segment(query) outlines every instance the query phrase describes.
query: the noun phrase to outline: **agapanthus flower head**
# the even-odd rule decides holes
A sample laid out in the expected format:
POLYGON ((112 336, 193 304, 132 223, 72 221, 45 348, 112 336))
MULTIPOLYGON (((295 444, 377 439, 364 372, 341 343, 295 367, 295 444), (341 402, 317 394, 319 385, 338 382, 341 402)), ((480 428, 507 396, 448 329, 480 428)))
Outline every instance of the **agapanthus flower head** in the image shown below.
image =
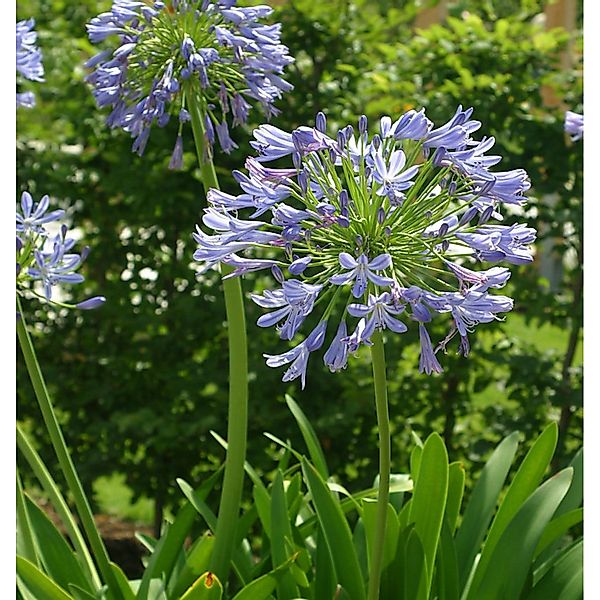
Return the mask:
POLYGON ((572 141, 577 141, 583 138, 583 131, 584 127, 583 122, 583 114, 576 113, 571 111, 566 111, 565 113, 564 128, 565 132, 570 135, 572 141))
MULTIPOLYGON (((42 62, 42 54, 36 43, 37 41, 37 34, 34 30, 35 22, 33 18, 16 22, 16 71, 22 77, 29 80, 41 82, 44 81, 44 70, 42 62)), ((30 108, 35 105, 35 97, 32 91, 16 93, 16 103, 17 107, 25 107, 30 108)))
MULTIPOLYGON (((94 17, 87 26, 90 40, 95 44, 111 38, 117 45, 102 51, 86 64, 94 70, 85 78, 94 86, 93 93, 99 107, 111 107, 107 122, 112 127, 122 127, 134 137, 133 150, 141 155, 144 151, 152 125, 164 127, 173 115, 179 118, 179 131, 189 116, 188 109, 191 96, 200 106, 208 149, 217 138, 221 147, 227 153, 237 147, 229 135, 229 127, 246 123, 252 100, 258 102, 267 116, 277 113, 274 102, 293 87, 282 78, 284 68, 293 61, 280 39, 280 24, 266 24, 262 21, 273 12, 269 6, 238 7, 235 0, 174 0, 166 1, 134 0, 114 0, 111 10, 94 17)), ((171 165, 180 165, 181 140, 178 136, 171 165)))
POLYGON ((535 239, 535 230, 524 224, 501 225, 492 222, 501 217, 504 204, 523 204, 530 180, 522 169, 503 172, 492 169, 502 158, 487 154, 494 144, 494 138, 472 139, 482 123, 471 119, 472 109, 459 108, 450 121, 436 128, 423 111, 410 111, 396 120, 384 115, 371 136, 366 116, 329 137, 323 112, 318 114, 315 127, 300 127, 289 134, 267 124, 255 130, 253 146, 260 156, 246 160, 249 174, 234 173, 243 190, 238 196, 211 189, 202 223, 214 232, 211 236, 198 227, 194 237, 199 246, 194 256, 205 269, 222 262, 234 268, 228 277, 269 268, 279 285, 251 297, 266 313, 257 320, 260 327, 274 327, 282 340, 295 340, 310 321, 317 324, 299 344, 279 355, 266 355, 268 366, 290 365, 284 375, 285 382, 299 377, 304 385, 309 355, 325 344, 324 361, 332 372, 345 368, 349 356, 362 346, 369 346, 376 330, 400 335, 412 325, 418 327, 421 350, 419 371, 429 374, 443 371, 436 354, 458 335, 458 351, 465 356, 469 353, 468 335, 480 323, 492 322, 513 308, 513 299, 494 292, 506 284, 511 271, 498 263, 524 264, 533 261, 529 246, 535 239), (449 319, 449 334, 434 347, 426 327, 437 314, 449 319), (264 163, 289 157, 289 168, 269 168, 264 163))
POLYGON ((68 236, 68 229, 66 225, 60 225, 60 220, 64 215, 64 210, 60 209, 49 211, 50 199, 46 194, 36 204, 29 192, 23 192, 16 214, 16 265, 17 277, 16 281, 17 293, 21 294, 28 293, 43 298, 48 302, 67 308, 92 309, 104 304, 105 298, 100 296, 87 299, 74 305, 57 300, 55 290, 61 284, 75 284, 84 282, 84 278, 77 270, 90 252, 87 247, 79 254, 72 251, 76 241, 68 236), (41 288, 42 294, 36 290, 36 282, 41 288))

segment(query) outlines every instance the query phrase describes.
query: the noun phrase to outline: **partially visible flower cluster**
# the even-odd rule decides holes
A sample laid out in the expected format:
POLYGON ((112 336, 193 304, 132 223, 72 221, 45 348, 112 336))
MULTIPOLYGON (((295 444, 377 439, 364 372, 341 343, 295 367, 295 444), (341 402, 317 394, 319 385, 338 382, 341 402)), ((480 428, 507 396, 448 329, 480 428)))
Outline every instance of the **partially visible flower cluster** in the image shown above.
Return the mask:
POLYGON ((190 119, 189 107, 190 98, 199 103, 208 145, 211 149, 216 136, 222 149, 227 153, 237 147, 230 136, 227 115, 231 113, 233 126, 246 123, 250 108, 249 99, 258 100, 267 116, 278 113, 272 103, 293 87, 280 77, 285 67, 293 60, 280 40, 280 24, 266 25, 259 22, 273 12, 269 6, 238 7, 235 0, 172 0, 168 2, 145 0, 114 0, 111 10, 94 18, 87 27, 90 40, 96 44, 113 35, 118 37, 119 43, 115 49, 102 51, 86 64, 95 70, 86 78, 94 87, 93 92, 99 107, 112 107, 107 123, 112 127, 122 127, 134 137, 133 151, 143 154, 153 123, 163 128, 173 114, 179 118, 179 133, 171 161, 171 168, 180 168, 183 154, 182 124, 190 119))
POLYGON ((89 253, 89 248, 85 247, 80 255, 72 252, 75 240, 67 237, 67 225, 58 226, 57 222, 64 214, 64 210, 49 211, 49 198, 46 194, 36 205, 28 192, 23 192, 20 205, 17 209, 16 218, 16 281, 17 293, 27 292, 43 298, 49 302, 62 307, 85 309, 97 308, 105 302, 105 298, 100 296, 90 298, 74 305, 59 301, 53 296, 55 287, 63 283, 76 284, 84 281, 84 277, 76 272, 89 253), (32 282, 40 282, 43 289, 43 296, 37 292, 32 282), (51 223, 56 224, 58 232, 53 235, 46 226, 51 223))
POLYGON ((194 237, 199 246, 193 257, 202 263, 201 272, 221 262, 234 269, 228 277, 269 268, 280 287, 251 295, 256 304, 271 311, 260 317, 257 324, 262 327, 275 326, 282 340, 292 340, 308 317, 318 313, 317 326, 297 345, 280 355, 265 355, 269 367, 288 365, 283 381, 300 378, 304 387, 309 355, 323 346, 329 329, 331 336, 323 360, 332 372, 345 368, 349 354, 370 343, 373 331, 386 329, 397 334, 406 331, 408 320, 418 324, 421 348, 419 371, 429 373, 443 371, 436 355, 456 334, 460 339, 459 352, 467 356, 469 349, 468 333, 478 324, 492 321, 513 308, 513 299, 490 292, 505 285, 510 276, 509 268, 498 266, 476 271, 470 267, 478 262, 524 264, 533 260, 528 247, 535 239, 535 230, 525 224, 501 225, 489 223, 491 219, 500 219, 503 205, 524 205, 530 184, 525 170, 492 171, 502 157, 486 154, 494 144, 495 138, 471 139, 482 123, 471 118, 472 110, 459 108, 449 122, 436 128, 423 112, 410 110, 395 122, 388 116, 381 118, 377 134, 369 136, 366 116, 358 121, 358 132, 350 124, 331 137, 326 134, 326 115, 318 113, 315 127, 300 127, 289 134, 268 124, 255 129, 253 146, 260 156, 246 159, 247 174, 233 171, 243 193, 235 196, 212 188, 202 222, 215 233, 209 236, 198 226, 194 237), (436 313, 450 315, 450 332, 434 349, 426 326, 436 313), (264 163, 291 156, 292 168, 269 168, 264 163))
MULTIPOLYGON (((37 34, 33 29, 35 25, 34 18, 17 22, 16 27, 16 69, 18 73, 28 80, 44 82, 44 70, 42 62, 42 55, 40 49, 36 46, 37 34)), ((35 105, 35 97, 33 92, 16 93, 16 106, 30 108, 35 105)))
POLYGON ((583 139, 583 114, 579 114, 571 111, 566 111, 565 115, 564 128, 566 133, 570 135, 572 141, 577 141, 583 139))

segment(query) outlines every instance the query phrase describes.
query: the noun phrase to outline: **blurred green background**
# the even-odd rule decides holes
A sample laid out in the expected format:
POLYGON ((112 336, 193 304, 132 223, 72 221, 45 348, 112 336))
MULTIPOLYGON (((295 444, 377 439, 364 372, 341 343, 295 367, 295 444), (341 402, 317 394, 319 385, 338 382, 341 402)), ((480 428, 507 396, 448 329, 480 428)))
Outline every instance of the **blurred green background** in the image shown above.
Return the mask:
MULTIPOLYGON (((515 298, 515 310, 502 322, 480 326, 472 337, 472 352, 466 360, 449 348, 441 377, 418 374, 418 337, 413 330, 387 344, 393 441, 393 471, 407 472, 412 429, 422 436, 436 430, 444 436, 452 460, 463 460, 471 477, 496 443, 511 431, 520 430, 527 443, 552 419, 561 424, 561 441, 555 468, 566 463, 582 443, 582 143, 571 143, 563 131, 564 109, 582 111, 581 2, 576 4, 572 20, 560 19, 556 29, 543 0, 459 0, 442 3, 389 0, 273 0, 274 19, 283 23, 283 39, 296 59, 287 76, 296 89, 277 104, 282 111, 271 123, 284 129, 313 123, 317 110, 324 110, 331 128, 353 122, 364 112, 372 121, 387 113, 396 119, 405 109, 425 107, 429 118, 440 125, 452 116, 457 105, 472 106, 483 125, 478 135, 494 135, 502 169, 526 168, 533 186, 523 214, 508 213, 504 222, 525 221, 538 229, 535 265, 515 268, 506 293, 515 298)), ((105 294, 108 303, 99 310, 82 314, 50 309, 27 301, 28 318, 36 323, 35 344, 80 475, 96 502, 96 510, 151 524, 182 501, 174 478, 196 482, 215 469, 225 455, 209 431, 225 435, 227 403, 227 347, 224 310, 219 280, 212 272, 200 286, 193 271, 193 231, 205 202, 190 135, 186 138, 185 170, 173 173, 167 169, 176 129, 154 130, 143 159, 131 154, 129 134, 105 127, 106 112, 96 110, 82 64, 98 50, 87 41, 84 24, 111 4, 105 1, 20 0, 17 18, 36 18, 47 81, 27 87, 37 93, 37 108, 17 112, 18 191, 28 189, 36 199, 47 192, 64 209, 92 250, 84 269, 86 294, 105 294)), ((254 325, 260 310, 249 300, 247 312, 250 353, 249 462, 268 477, 278 451, 262 434, 270 431, 302 450, 302 441, 282 398, 288 392, 301 404, 319 435, 331 469, 353 491, 370 484, 376 472, 377 440, 368 355, 361 353, 343 373, 331 374, 318 358, 311 361, 306 389, 280 382, 282 372, 266 367, 261 353, 282 351, 275 335, 254 325)), ((55 465, 27 376, 18 364, 18 413, 48 465, 55 465)), ((230 170, 243 166, 252 129, 263 121, 255 110, 247 127, 233 132, 240 149, 228 156, 217 155, 218 174, 225 190, 236 191, 230 170)), ((431 330, 434 341, 443 337, 447 326, 443 319, 431 330)), ((246 295, 259 283, 260 274, 243 280, 246 295)))

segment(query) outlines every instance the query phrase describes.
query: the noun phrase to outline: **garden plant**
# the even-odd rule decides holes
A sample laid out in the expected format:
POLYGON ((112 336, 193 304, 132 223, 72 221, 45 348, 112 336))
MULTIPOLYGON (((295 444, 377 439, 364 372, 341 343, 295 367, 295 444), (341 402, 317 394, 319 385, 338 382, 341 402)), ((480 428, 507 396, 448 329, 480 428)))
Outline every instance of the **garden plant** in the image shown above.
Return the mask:
MULTIPOLYGON (((470 105, 455 96, 450 77, 415 91, 427 37, 447 38, 440 60, 467 80, 468 68, 456 64, 504 38, 508 21, 493 14, 494 28, 469 11, 397 45, 403 61, 392 61, 396 48, 372 41, 362 29, 371 23, 382 37, 387 26, 407 24, 418 10, 340 2, 340 14, 326 10, 331 27, 312 30, 305 0, 274 7, 231 0, 113 0, 99 14, 93 1, 71 9, 85 18, 87 36, 73 45, 82 92, 94 98, 84 122, 92 147, 76 149, 80 166, 66 173, 70 186, 111 191, 115 210, 143 184, 152 196, 133 206, 138 225, 113 222, 87 198, 82 227, 66 225, 79 206, 53 199, 62 164, 46 145, 37 156, 31 144, 22 145, 24 184, 17 209, 17 334, 22 358, 17 446, 17 596, 25 600, 268 599, 460 600, 577 599, 583 596, 583 452, 576 434, 565 440, 581 418, 579 373, 573 366, 581 328, 581 154, 584 116, 569 109, 552 123, 570 155, 568 170, 547 176, 540 148, 515 158, 514 147, 530 149, 527 134, 544 120, 502 99, 489 108, 485 89, 508 82, 497 75, 471 77, 470 105), (139 468, 132 483, 157 495, 155 535, 138 535, 147 551, 139 575, 131 576, 110 556, 94 517, 89 476, 77 466, 79 456, 100 465, 103 457, 139 468), (533 364, 548 378, 544 365, 557 359, 536 354, 528 364, 503 329, 523 301, 543 303, 547 291, 530 273, 545 247, 539 242, 566 228, 564 253, 575 247, 564 267, 579 287, 548 305, 549 321, 570 323, 567 354, 556 382, 534 378, 522 365, 533 364), (527 404, 526 382, 554 401, 520 409, 533 414, 519 434, 519 417, 504 426, 504 414, 483 415, 497 438, 474 440, 471 460, 457 460, 453 430, 462 410, 472 410, 469 381, 482 381, 485 392, 499 370, 508 368, 510 397, 527 404), (74 398, 62 400, 60 360, 45 372, 44 338, 62 330, 67 353, 79 335, 91 341, 74 398), (342 443, 345 429, 378 453, 378 463, 362 462, 331 463, 328 446, 342 443), (111 288, 130 286, 114 316, 134 307, 138 322, 96 335, 93 328, 111 309, 111 288), (327 34, 369 46, 379 64, 327 54, 327 34), (321 397, 341 415, 338 427, 322 433, 311 412, 311 392, 330 389, 321 397), (420 424, 416 414, 439 399, 446 400, 444 428, 420 424), (127 257, 93 268, 114 228, 127 257), (119 343, 131 330, 140 349, 121 359, 129 366, 118 373, 119 343), (557 209, 530 195, 537 189, 551 194, 553 185, 566 192, 557 209), (453 35, 465 36, 474 48, 450 61, 453 35), (54 522, 37 503, 29 488, 39 488, 58 518, 54 522), (103 403, 93 398, 95 378, 116 391, 103 403), (141 255, 155 247, 153 268, 141 280, 141 255), (263 436, 254 436, 254 421, 277 411, 263 436), (486 124, 486 113, 505 117, 512 127, 486 124), (303 37, 297 57, 285 27, 303 37), (166 405, 167 418, 153 412, 152 395, 166 405), (329 79, 330 85, 311 87, 307 64, 320 82, 329 79), (488 327, 494 336, 492 348, 478 338, 488 327), (357 96, 374 105, 373 114, 363 114, 357 96), (84 300, 72 301, 74 283, 85 289, 84 300), (202 414, 201 449, 194 455, 199 433, 195 415, 202 414), (176 463, 182 470, 169 479, 162 474, 176 463), (373 423, 370 437, 359 438, 365 423, 373 423), (388 94, 393 100, 385 110, 376 107, 388 94), (140 391, 136 371, 150 379, 140 391), (256 370, 266 375, 259 396, 256 370), (122 153, 111 147, 128 137, 122 153), (113 357, 104 356, 114 334, 113 357), (352 403, 362 408, 353 424, 352 403), (474 458, 479 442, 489 451, 474 458), (137 412, 126 413, 130 395, 137 412), (109 371, 123 378, 106 383, 109 371), (214 397, 222 405, 211 415, 214 397)), ((30 15, 17 24, 17 111, 26 118, 44 106, 44 87, 53 85, 45 62, 47 38, 30 15)), ((562 31, 544 36, 530 20, 539 3, 522 2, 519 26, 540 36, 526 51, 537 70, 550 72, 565 39, 562 31)))

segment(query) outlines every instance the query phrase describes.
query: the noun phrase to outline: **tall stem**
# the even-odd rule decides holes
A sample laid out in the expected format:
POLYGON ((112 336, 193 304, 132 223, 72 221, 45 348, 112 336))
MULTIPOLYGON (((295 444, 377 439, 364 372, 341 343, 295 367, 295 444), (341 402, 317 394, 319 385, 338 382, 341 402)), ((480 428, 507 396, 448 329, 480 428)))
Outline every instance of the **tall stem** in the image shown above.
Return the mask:
POLYGON ((372 550, 368 594, 368 600, 378 600, 383 558, 389 495, 389 489, 391 462, 391 449, 386 377, 386 368, 383 335, 381 331, 376 331, 371 338, 373 343, 371 350, 376 408, 379 437, 379 481, 375 532, 372 550))
POLYGON ((26 327, 25 319, 19 296, 17 294, 17 309, 20 317, 17 321, 17 331, 18 337, 27 368, 50 439, 58 459, 60 467, 73 497, 82 525, 90 544, 92 551, 104 580, 116 598, 123 599, 122 593, 110 564, 110 560, 107 551, 95 525, 92 512, 67 447, 48 393, 32 342, 26 327))
MULTIPOLYGON (((223 280, 223 286, 228 327, 229 355, 229 395, 227 437, 228 444, 223 483, 210 568, 219 578, 225 584, 229 574, 241 501, 244 478, 244 464, 246 451, 248 410, 248 366, 246 329, 243 297, 240 278, 234 277, 223 280)), ((218 182, 214 166, 206 147, 204 116, 196 88, 190 87, 186 94, 203 184, 206 192, 211 188, 219 188, 218 182)), ((221 271, 224 276, 232 272, 232 268, 221 264, 221 271)))

